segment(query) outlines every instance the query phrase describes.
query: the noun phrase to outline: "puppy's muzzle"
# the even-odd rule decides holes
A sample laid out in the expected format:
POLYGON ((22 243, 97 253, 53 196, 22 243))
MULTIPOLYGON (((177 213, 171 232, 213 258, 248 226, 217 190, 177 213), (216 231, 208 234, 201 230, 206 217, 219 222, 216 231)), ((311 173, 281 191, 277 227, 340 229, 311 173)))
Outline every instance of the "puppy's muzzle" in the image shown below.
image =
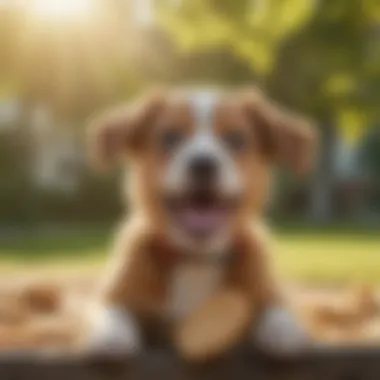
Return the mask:
POLYGON ((195 157, 191 159, 188 166, 189 182, 196 187, 207 187, 215 185, 218 180, 220 170, 218 161, 210 155, 203 154, 195 157))

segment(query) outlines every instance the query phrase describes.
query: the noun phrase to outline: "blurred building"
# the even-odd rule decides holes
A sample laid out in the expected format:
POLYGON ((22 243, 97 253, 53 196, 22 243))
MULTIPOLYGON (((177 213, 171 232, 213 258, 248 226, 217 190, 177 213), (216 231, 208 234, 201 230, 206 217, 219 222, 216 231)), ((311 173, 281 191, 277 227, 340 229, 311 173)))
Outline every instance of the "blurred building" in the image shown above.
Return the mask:
POLYGON ((70 193, 74 194, 80 185, 83 174, 84 156, 83 147, 83 143, 79 138, 78 131, 74 126, 57 121, 53 121, 47 108, 41 106, 35 109, 32 122, 33 130, 33 153, 32 158, 33 162, 31 172, 34 184, 41 189, 47 189, 65 193, 70 193))

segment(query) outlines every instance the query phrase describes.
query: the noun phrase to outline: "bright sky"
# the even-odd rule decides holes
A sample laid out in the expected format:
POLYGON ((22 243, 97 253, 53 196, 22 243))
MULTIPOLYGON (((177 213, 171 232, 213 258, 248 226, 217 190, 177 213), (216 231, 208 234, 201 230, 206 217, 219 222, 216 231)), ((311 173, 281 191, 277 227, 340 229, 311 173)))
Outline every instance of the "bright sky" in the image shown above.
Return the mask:
POLYGON ((146 25, 151 23, 153 16, 152 4, 152 0, 133 0, 134 17, 135 19, 139 24, 146 25))

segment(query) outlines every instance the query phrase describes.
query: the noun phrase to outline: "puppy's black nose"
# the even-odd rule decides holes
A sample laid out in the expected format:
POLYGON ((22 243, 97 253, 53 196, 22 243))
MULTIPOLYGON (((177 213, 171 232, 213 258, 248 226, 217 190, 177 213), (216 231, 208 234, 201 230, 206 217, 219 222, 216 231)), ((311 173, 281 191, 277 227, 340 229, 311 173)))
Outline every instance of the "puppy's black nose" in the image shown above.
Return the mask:
POLYGON ((189 166, 189 172, 191 179, 200 182, 210 182, 214 180, 217 175, 218 169, 218 164, 214 158, 207 155, 204 155, 193 158, 189 166))

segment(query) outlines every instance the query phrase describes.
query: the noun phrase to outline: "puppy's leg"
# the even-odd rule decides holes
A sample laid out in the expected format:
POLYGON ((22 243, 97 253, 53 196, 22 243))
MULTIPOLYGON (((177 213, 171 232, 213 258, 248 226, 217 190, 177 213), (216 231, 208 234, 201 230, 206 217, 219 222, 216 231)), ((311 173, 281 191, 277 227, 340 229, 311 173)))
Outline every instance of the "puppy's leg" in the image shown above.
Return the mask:
POLYGON ((92 321, 89 333, 86 337, 86 344, 89 349, 96 352, 113 351, 122 352, 133 354, 141 347, 139 322, 133 317, 138 314, 136 310, 147 310, 160 304, 161 289, 160 274, 148 253, 148 240, 145 227, 138 224, 128 224, 121 230, 117 236, 113 254, 104 280, 100 286, 97 304, 101 306, 101 310, 93 312, 92 321))
POLYGON ((236 264, 232 273, 234 282, 242 287, 247 293, 257 313, 254 318, 252 329, 252 338, 254 343, 262 350, 270 354, 277 355, 289 355, 294 354, 304 349, 309 342, 308 335, 296 318, 288 308, 286 298, 283 293, 283 288, 279 282, 277 276, 274 272, 275 268, 272 262, 269 246, 269 237, 267 233, 260 224, 255 224, 244 237, 243 245, 241 242, 241 249, 240 260, 236 260, 236 264))
POLYGON ((177 345, 180 352, 186 360, 198 361, 205 360, 219 355, 226 351, 234 345, 239 342, 249 325, 251 317, 251 312, 248 300, 243 293, 231 289, 221 291, 209 299, 186 318, 180 325, 176 332, 175 339, 177 345))
POLYGON ((258 320, 253 326, 252 336, 254 344, 261 350, 269 354, 279 356, 290 356, 299 353, 309 345, 309 337, 307 333, 293 314, 284 306, 272 306, 266 308, 258 320))
POLYGON ((84 343, 86 350, 96 354, 114 354, 132 356, 138 353, 141 348, 141 338, 138 326, 132 314, 126 310, 120 307, 102 307, 93 317, 90 326, 90 331, 84 343))

